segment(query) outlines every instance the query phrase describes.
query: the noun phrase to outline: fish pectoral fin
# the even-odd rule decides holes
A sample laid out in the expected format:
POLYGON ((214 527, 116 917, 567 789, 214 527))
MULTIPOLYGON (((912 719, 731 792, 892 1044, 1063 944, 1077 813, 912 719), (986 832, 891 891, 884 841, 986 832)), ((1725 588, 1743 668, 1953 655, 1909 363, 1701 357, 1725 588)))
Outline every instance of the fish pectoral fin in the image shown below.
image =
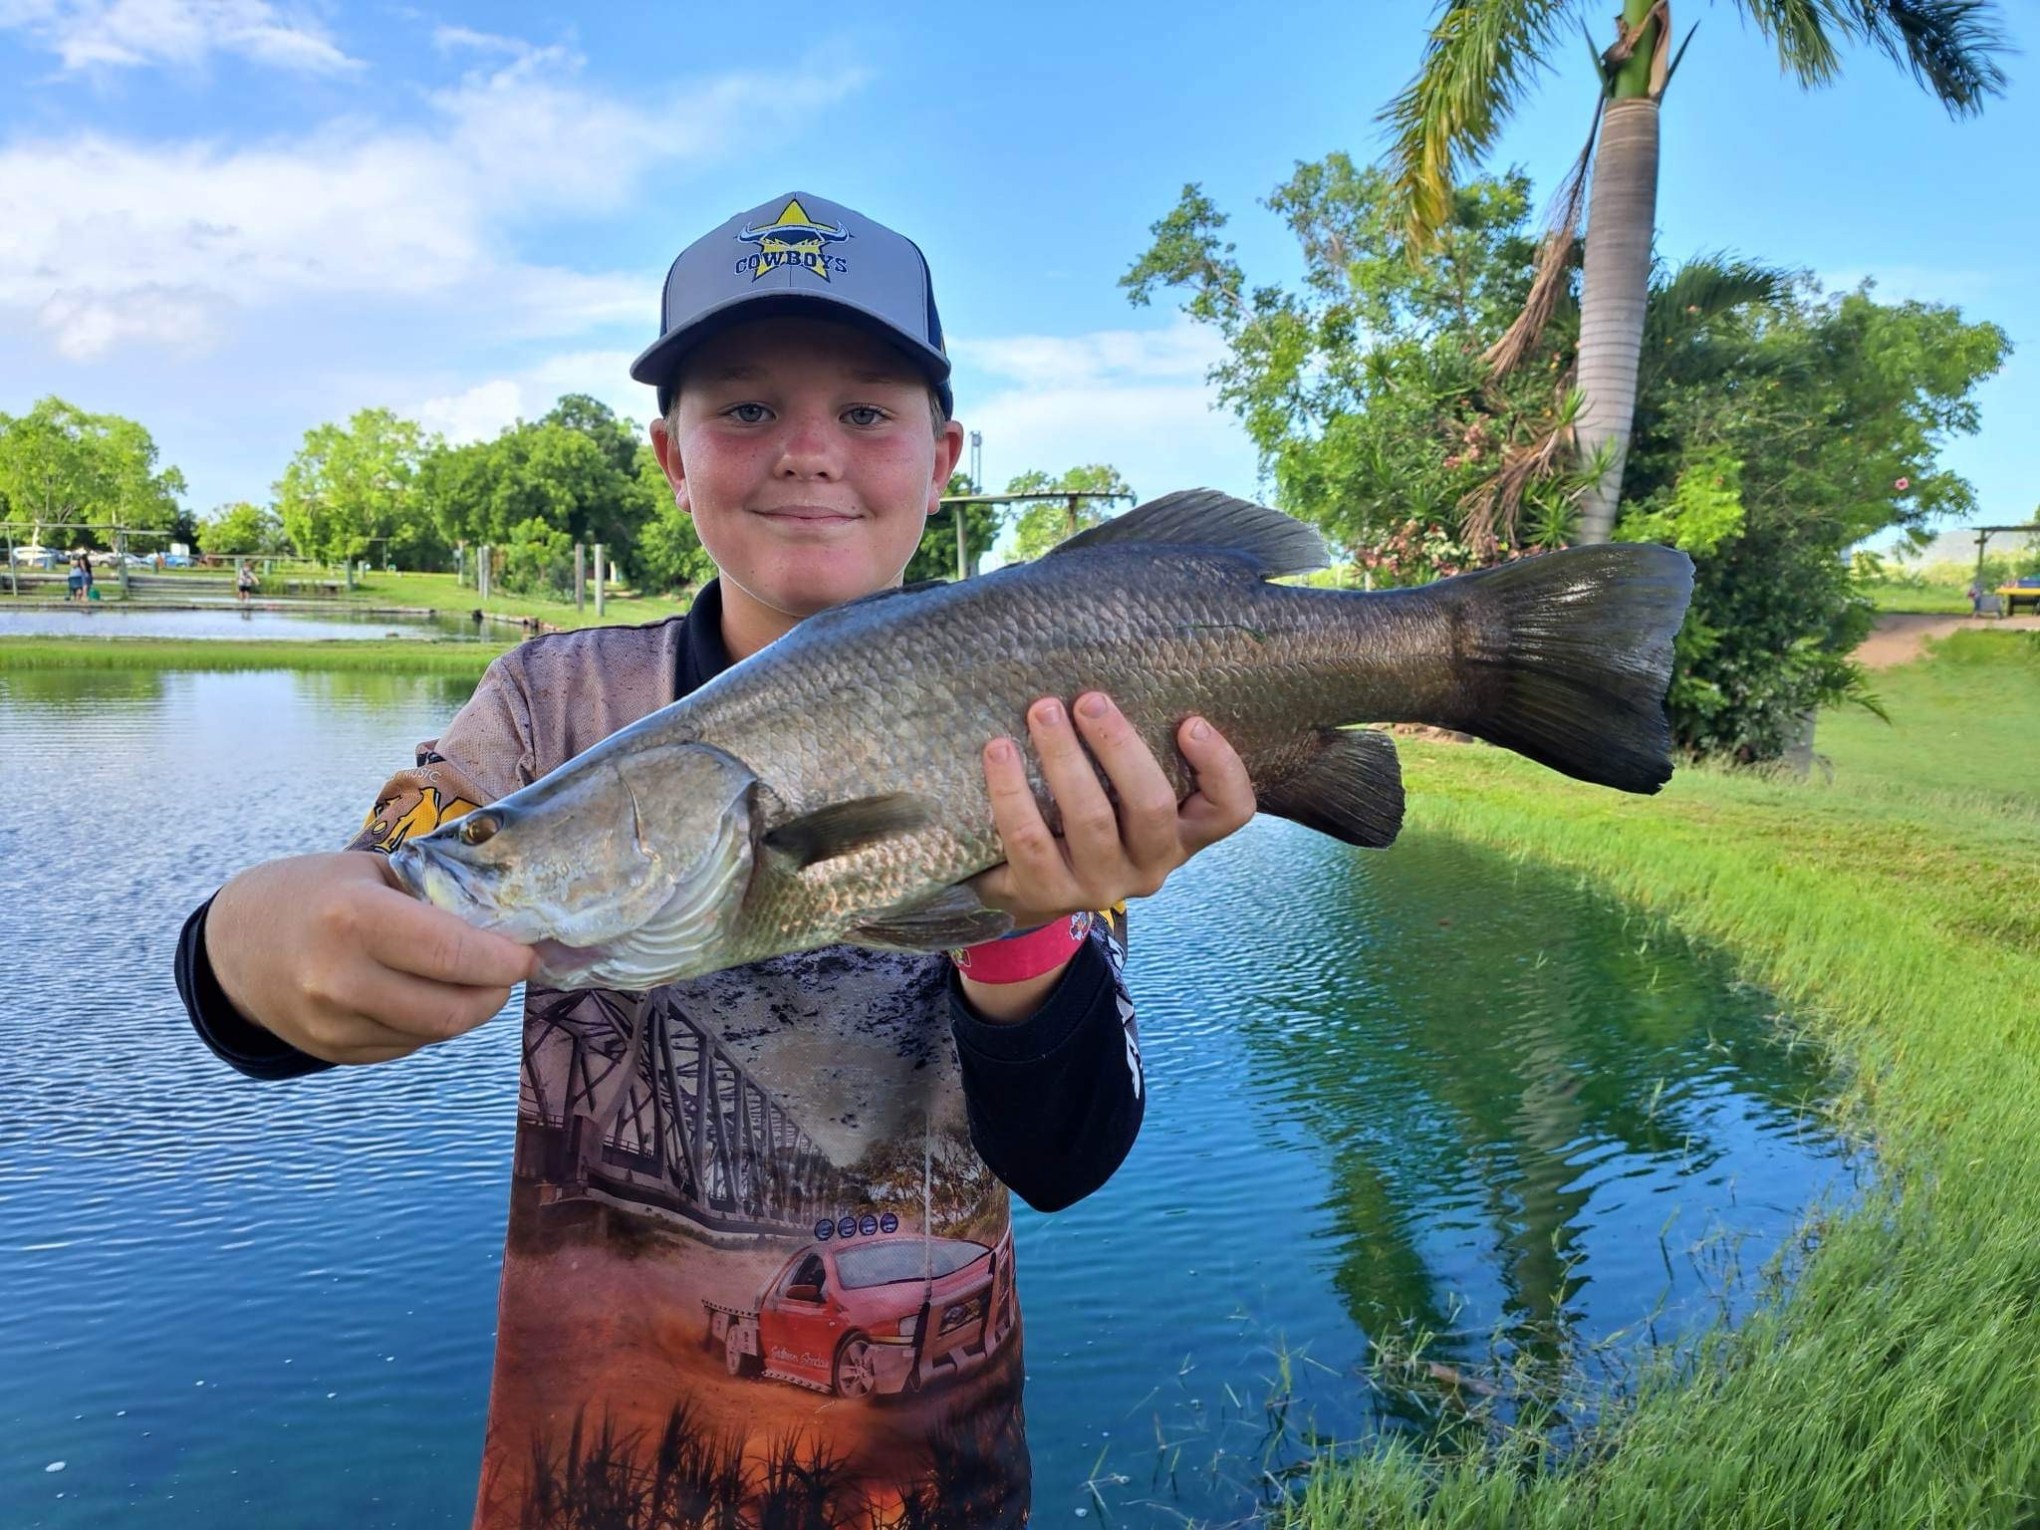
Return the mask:
POLYGON ((1324 746, 1306 770, 1257 795, 1260 811, 1284 817, 1353 845, 1378 849, 1392 844, 1400 830, 1404 809, 1404 794, 1396 748, 1387 734, 1371 730, 1328 730, 1320 735, 1324 746))
POLYGON ((895 950, 932 951, 971 945, 996 938, 1012 930, 1012 918, 1006 912, 983 905, 973 888, 957 883, 920 904, 893 911, 855 928, 845 938, 848 943, 895 950))
POLYGON ((1316 529, 1278 510, 1205 488, 1168 494, 1075 535, 1052 549, 1051 557, 1108 545, 1178 546, 1184 549, 1229 555, 1247 561, 1263 579, 1307 572, 1327 566, 1330 560, 1322 537, 1316 529))
POLYGON ((936 817, 934 805, 927 799, 911 793, 895 793, 830 805, 772 828, 763 837, 764 846, 786 871, 796 872, 814 864, 841 856, 887 837, 917 832, 931 825, 936 817))

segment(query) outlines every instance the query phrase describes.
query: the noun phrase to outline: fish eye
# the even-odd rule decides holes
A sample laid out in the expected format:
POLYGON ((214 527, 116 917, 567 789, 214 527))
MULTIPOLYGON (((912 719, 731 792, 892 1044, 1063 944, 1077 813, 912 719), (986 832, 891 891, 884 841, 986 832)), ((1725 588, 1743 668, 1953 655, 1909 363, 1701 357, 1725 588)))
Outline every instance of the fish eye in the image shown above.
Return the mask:
POLYGON ((494 836, 500 827, 500 821, 493 816, 477 813, 470 815, 463 820, 459 832, 459 838, 465 844, 472 846, 482 844, 494 836))

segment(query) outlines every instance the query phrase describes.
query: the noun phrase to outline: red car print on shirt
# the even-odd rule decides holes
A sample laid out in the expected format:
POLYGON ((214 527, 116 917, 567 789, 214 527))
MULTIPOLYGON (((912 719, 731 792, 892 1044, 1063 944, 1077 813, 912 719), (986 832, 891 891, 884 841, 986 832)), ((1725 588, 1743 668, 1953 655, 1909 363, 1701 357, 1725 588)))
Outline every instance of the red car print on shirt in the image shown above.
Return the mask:
POLYGON ((765 1285, 754 1309, 730 1307, 707 1300, 709 1345, 722 1348, 731 1376, 760 1375, 852 1399, 915 1392, 927 1383, 968 1374, 992 1358, 1016 1325, 1010 1230, 994 1249, 973 1241, 913 1235, 813 1244, 793 1255, 765 1285))

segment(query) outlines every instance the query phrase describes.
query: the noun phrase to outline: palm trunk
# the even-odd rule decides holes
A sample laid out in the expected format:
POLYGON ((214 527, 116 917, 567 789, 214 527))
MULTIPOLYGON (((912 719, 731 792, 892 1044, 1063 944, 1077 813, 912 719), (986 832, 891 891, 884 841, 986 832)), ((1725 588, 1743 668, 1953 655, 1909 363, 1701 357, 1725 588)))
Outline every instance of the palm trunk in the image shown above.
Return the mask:
POLYGON ((1576 433, 1583 461, 1605 448, 1609 454, 1605 470, 1585 496, 1578 538, 1581 543, 1606 542, 1612 534, 1635 407, 1636 385, 1645 314, 1654 223, 1659 153, 1659 102, 1646 96, 1607 103, 1594 169, 1585 248, 1578 377, 1584 400, 1576 433))

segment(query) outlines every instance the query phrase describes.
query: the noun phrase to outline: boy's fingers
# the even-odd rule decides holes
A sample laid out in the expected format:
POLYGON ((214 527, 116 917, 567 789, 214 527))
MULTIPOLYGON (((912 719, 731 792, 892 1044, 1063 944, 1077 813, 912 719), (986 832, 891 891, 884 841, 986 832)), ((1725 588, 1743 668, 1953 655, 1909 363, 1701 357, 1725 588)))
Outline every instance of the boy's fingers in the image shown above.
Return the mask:
POLYGON ((1045 697, 1028 710, 1029 727, 1046 785, 1059 813, 1062 838, 1069 848, 1069 864, 1078 869, 1121 857, 1119 817, 1098 778, 1097 769, 1059 699, 1045 697))
POLYGON ((356 1013, 343 1038, 336 1027, 335 1042, 343 1041, 350 1050, 399 1045, 411 1048, 464 1034, 491 1019, 510 997, 511 985, 465 986, 431 982, 400 971, 372 967, 356 974, 348 997, 356 1013))
POLYGON ((1083 737, 1107 773, 1119 803, 1118 827, 1126 855, 1138 868, 1167 871, 1182 860, 1175 790, 1156 757, 1123 713, 1104 693, 1092 692, 1078 698, 1076 710, 1083 737))
POLYGON ((1252 781, 1243 762, 1229 743, 1202 718, 1191 717, 1178 728, 1178 743, 1197 778, 1198 791, 1182 804, 1180 816, 1184 847, 1193 853, 1235 832, 1255 815, 1257 803, 1252 781))
POLYGON ((997 869, 987 873, 980 893, 999 899, 1009 898, 1022 878, 1040 884, 1067 875, 1062 849, 1045 823, 1027 779, 1018 747, 1012 739, 996 739, 986 746, 982 757, 994 820, 1007 858, 1006 877, 999 878, 997 869))
POLYGON ((366 954, 385 967, 439 983, 470 987, 507 987, 530 976, 536 959, 532 949, 509 938, 479 929, 449 913, 400 893, 389 897, 375 896, 363 914, 362 944, 366 954))

